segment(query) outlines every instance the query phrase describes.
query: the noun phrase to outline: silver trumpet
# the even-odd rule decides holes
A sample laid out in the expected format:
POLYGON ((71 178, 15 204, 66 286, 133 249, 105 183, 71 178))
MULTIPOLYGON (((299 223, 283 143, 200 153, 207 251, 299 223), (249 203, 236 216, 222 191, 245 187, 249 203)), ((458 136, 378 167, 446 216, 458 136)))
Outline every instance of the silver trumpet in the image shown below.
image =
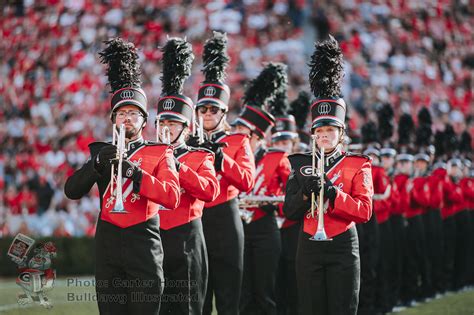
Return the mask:
MULTIPOLYGON (((315 233, 309 240, 316 241, 332 241, 327 236, 324 226, 324 191, 325 173, 324 169, 325 155, 324 148, 321 148, 320 153, 320 157, 318 167, 318 174, 316 174, 316 136, 312 135, 312 176, 319 175, 320 177, 320 189, 318 199, 318 224, 317 229, 315 233)), ((314 191, 311 195, 311 215, 314 219, 315 209, 315 201, 316 197, 314 191)))
POLYGON ((113 208, 109 213, 117 213, 122 214, 127 212, 124 208, 123 200, 122 183, 122 164, 125 153, 126 155, 125 142, 125 128, 124 124, 121 124, 118 132, 115 124, 114 123, 113 128, 112 144, 117 146, 118 150, 118 156, 117 177, 114 176, 114 166, 112 163, 111 176, 111 180, 110 184, 111 190, 111 195, 115 195, 115 204, 113 208), (116 188, 114 191, 114 180, 116 188))
POLYGON ((167 126, 161 127, 160 126, 158 122, 156 129, 156 141, 165 144, 170 145, 171 141, 171 137, 169 128, 167 126))
POLYGON ((257 208, 265 204, 272 203, 279 203, 284 202, 285 196, 276 196, 256 195, 250 194, 252 195, 247 195, 243 194, 239 199, 239 210, 240 216, 243 221, 248 224, 252 222, 254 214, 254 212, 246 209, 253 208, 257 208))
POLYGON ((197 131, 198 138, 199 144, 202 144, 204 141, 204 131, 203 122, 203 118, 201 115, 199 118, 199 124, 196 129, 197 131))

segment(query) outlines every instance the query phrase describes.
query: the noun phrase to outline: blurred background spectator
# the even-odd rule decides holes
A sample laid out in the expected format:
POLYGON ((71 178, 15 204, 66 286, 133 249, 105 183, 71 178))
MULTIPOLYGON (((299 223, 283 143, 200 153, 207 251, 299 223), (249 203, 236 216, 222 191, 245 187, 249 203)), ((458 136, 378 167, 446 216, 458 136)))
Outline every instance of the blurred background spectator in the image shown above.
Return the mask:
POLYGON ((185 94, 196 97, 199 84, 202 80, 200 59, 204 41, 214 29, 228 32, 230 63, 227 81, 232 90, 230 121, 239 112, 245 83, 258 74, 266 61, 279 61, 288 64, 290 84, 289 98, 293 99, 301 89, 307 89, 307 61, 315 40, 333 34, 340 43, 346 59, 346 74, 343 93, 351 109, 349 125, 356 131, 381 103, 392 103, 397 116, 406 111, 414 116, 421 106, 428 106, 433 114, 435 128, 441 128, 450 120, 458 134, 467 127, 473 134, 473 69, 474 65, 473 8, 468 0, 419 2, 415 1, 362 0, 316 1, 291 0, 261 1, 256 0, 228 1, 111 0, 98 2, 89 0, 60 1, 56 0, 35 1, 24 0, 2 6, 0 41, 0 187, 0 235, 13 235, 20 231, 30 234, 72 236, 93 235, 100 199, 95 188, 86 198, 76 202, 66 199, 62 191, 65 179, 88 158, 88 145, 91 141, 108 139, 111 133, 109 126, 109 89, 97 52, 103 48, 102 42, 111 37, 120 36, 134 43, 140 49, 144 86, 149 100, 150 121, 145 131, 148 139, 154 139, 154 106, 161 92, 159 47, 165 43, 167 36, 185 36, 192 42, 195 55, 193 74, 186 84, 185 94))

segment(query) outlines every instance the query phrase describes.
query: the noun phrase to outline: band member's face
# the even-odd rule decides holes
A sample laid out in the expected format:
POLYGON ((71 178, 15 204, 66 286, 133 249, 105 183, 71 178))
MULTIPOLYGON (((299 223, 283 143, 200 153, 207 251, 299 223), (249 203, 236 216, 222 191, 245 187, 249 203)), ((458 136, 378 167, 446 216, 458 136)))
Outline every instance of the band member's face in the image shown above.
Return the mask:
POLYGON ((381 159, 383 168, 386 170, 392 169, 395 161, 395 159, 393 157, 389 156, 382 156, 381 159))
POLYGON ((237 133, 241 133, 249 136, 251 133, 251 129, 241 124, 238 124, 233 127, 235 132, 237 133))
POLYGON ((125 124, 125 134, 126 138, 131 139, 135 138, 141 134, 141 129, 144 123, 145 119, 143 115, 139 109, 135 106, 131 105, 127 105, 119 108, 115 113, 115 122, 118 128, 121 124, 125 124))
POLYGON ((197 108, 198 119, 200 118, 198 117, 203 117, 203 125, 205 130, 212 130, 217 128, 219 124, 224 120, 223 116, 225 115, 224 111, 219 108, 215 106, 209 105, 204 105, 206 106, 201 106, 197 108))
POLYGON ((415 170, 421 171, 425 171, 427 169, 428 165, 428 163, 426 161, 422 160, 416 160, 414 164, 415 170))
POLYGON ((462 175, 462 169, 457 166, 448 164, 448 166, 447 171, 449 176, 456 177, 461 177, 462 175))
POLYGON ((291 153, 293 149, 293 143, 294 143, 292 139, 287 139, 283 140, 276 141, 273 143, 273 147, 284 151, 288 153, 291 153))
POLYGON ((160 127, 160 131, 159 136, 161 141, 163 142, 162 136, 163 134, 162 133, 163 127, 167 127, 169 129, 170 135, 170 142, 173 143, 178 139, 176 138, 183 134, 182 132, 184 128, 185 128, 183 123, 177 121, 167 120, 160 120, 159 125, 160 127))
POLYGON ((315 128, 313 134, 316 135, 316 142, 318 148, 324 148, 326 152, 333 149, 338 145, 341 135, 340 128, 333 126, 320 126, 322 127, 315 128))
POLYGON ((400 172, 404 174, 408 174, 408 175, 412 174, 413 170, 413 162, 409 161, 399 161, 397 167, 399 171, 400 172))

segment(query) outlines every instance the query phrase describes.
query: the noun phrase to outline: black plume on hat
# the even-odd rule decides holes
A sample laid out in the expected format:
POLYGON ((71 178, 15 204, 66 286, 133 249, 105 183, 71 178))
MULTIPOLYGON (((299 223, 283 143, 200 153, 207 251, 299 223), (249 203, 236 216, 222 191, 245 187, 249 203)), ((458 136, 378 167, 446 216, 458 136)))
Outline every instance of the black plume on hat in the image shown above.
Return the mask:
POLYGON ((298 129, 303 130, 305 126, 310 108, 311 102, 311 98, 309 93, 305 91, 300 91, 297 98, 290 103, 290 107, 289 114, 292 114, 295 118, 298 129))
POLYGON ((275 63, 269 62, 264 68, 257 77, 250 82, 244 94, 244 103, 251 106, 263 108, 268 110, 268 102, 274 99, 278 93, 286 93, 287 81, 287 76, 286 74, 287 66, 281 63, 275 63))
POLYGON ((377 127, 375 123, 371 121, 368 121, 370 122, 365 123, 361 129, 362 139, 362 143, 367 145, 377 143, 378 141, 377 127))
POLYGON ((405 113, 400 118, 398 126, 398 142, 399 146, 410 146, 412 141, 412 137, 414 130, 414 123, 412 118, 409 114, 405 113))
POLYGON ((446 153, 445 144, 445 136, 443 131, 439 131, 439 130, 435 133, 434 137, 435 155, 438 158, 442 159, 446 153))
POLYGON ((204 65, 202 71, 205 77, 205 81, 210 82, 223 82, 226 76, 225 70, 230 60, 226 50, 227 46, 227 38, 226 34, 214 31, 213 33, 213 37, 207 40, 204 46, 203 56, 202 56, 204 65))
POLYGON ((178 38, 170 38, 162 49, 163 55, 163 64, 161 80, 162 82, 162 96, 177 94, 182 94, 185 80, 190 76, 192 68, 192 63, 194 59, 194 55, 192 51, 192 45, 184 39, 178 38))
POLYGON ((449 156, 447 157, 453 157, 455 152, 459 147, 459 141, 455 132, 452 126, 453 125, 447 124, 445 127, 444 135, 444 139, 445 143, 444 145, 446 154, 449 156))
POLYGON ((431 115, 429 111, 425 106, 418 112, 418 127, 416 130, 416 138, 415 142, 418 147, 427 147, 431 144, 433 132, 432 134, 432 125, 431 127, 432 122, 431 115))
POLYGON ((333 36, 329 35, 329 39, 315 44, 315 51, 311 57, 311 60, 309 64, 310 68, 309 76, 311 89, 316 98, 329 98, 336 99, 341 96, 341 85, 344 74, 343 71, 343 58, 342 51, 333 36))
POLYGON ((115 38, 105 41, 107 47, 99 53, 102 63, 108 65, 107 72, 108 80, 111 87, 111 94, 120 89, 128 87, 136 88, 140 88, 141 84, 141 70, 138 61, 139 57, 136 51, 134 44, 127 42, 120 38, 115 38))
POLYGON ((387 145, 393 135, 394 129, 394 113, 392 107, 389 103, 385 103, 377 109, 378 125, 378 131, 381 142, 385 145, 387 145))
POLYGON ((472 152, 472 148, 471 146, 472 140, 471 136, 468 131, 464 131, 461 135, 460 140, 460 153, 465 155, 466 159, 472 152))
POLYGON ((161 49, 163 53, 162 64, 162 74, 161 78, 162 84, 162 92, 157 107, 157 111, 158 119, 163 120, 167 119, 179 121, 190 126, 192 121, 194 110, 192 100, 188 97, 182 94, 185 80, 190 76, 194 57, 192 50, 192 45, 184 39, 175 37, 168 39, 166 43, 161 49))
POLYGON ((271 114, 275 116, 287 115, 287 113, 289 109, 289 102, 287 94, 286 87, 285 90, 276 94, 275 98, 270 101, 269 102, 269 106, 271 114))
POLYGON ((251 81, 247 87, 243 98, 245 105, 239 116, 232 124, 242 124, 246 126, 256 133, 261 138, 263 138, 268 128, 275 125, 275 117, 268 112, 269 102, 275 99, 276 95, 286 93, 287 80, 286 69, 286 65, 279 63, 268 63, 256 78, 251 81))
POLYGON ((104 42, 108 46, 99 53, 100 59, 102 64, 106 64, 107 68, 106 72, 111 89, 112 96, 111 105, 112 112, 125 105, 134 105, 138 107, 146 117, 147 115, 147 99, 145 94, 141 87, 141 72, 140 65, 138 61, 139 57, 136 48, 133 43, 127 42, 120 38, 114 38, 104 42))

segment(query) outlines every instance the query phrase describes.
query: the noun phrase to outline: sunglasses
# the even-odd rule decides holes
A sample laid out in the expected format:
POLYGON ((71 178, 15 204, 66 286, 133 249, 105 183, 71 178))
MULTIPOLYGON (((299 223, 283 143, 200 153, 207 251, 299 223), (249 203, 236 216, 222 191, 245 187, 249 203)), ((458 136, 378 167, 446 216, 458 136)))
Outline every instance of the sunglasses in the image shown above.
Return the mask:
POLYGON ((198 109, 201 114, 205 114, 208 110, 212 113, 210 114, 217 114, 221 109, 217 107, 213 106, 208 107, 202 106, 198 108, 198 109))

